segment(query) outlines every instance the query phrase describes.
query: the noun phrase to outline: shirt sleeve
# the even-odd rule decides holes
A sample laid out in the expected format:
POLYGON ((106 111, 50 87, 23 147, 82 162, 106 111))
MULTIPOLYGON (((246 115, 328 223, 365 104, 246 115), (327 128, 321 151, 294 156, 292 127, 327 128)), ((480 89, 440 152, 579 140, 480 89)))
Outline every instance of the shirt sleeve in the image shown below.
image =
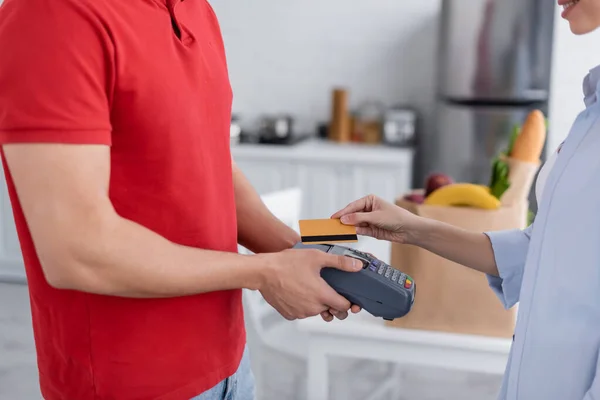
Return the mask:
POLYGON ((35 0, 25 1, 7 0, 0 10, 0 100, 0 144, 14 143, 55 142, 78 144, 111 144, 110 101, 113 82, 113 46, 99 13, 89 5, 93 2, 72 0, 50 1, 35 0))
POLYGON ((508 309, 515 305, 519 300, 523 274, 533 225, 531 225, 522 231, 521 229, 485 232, 491 242, 497 267, 499 272, 499 276, 486 275, 490 286, 502 302, 505 308, 508 309))

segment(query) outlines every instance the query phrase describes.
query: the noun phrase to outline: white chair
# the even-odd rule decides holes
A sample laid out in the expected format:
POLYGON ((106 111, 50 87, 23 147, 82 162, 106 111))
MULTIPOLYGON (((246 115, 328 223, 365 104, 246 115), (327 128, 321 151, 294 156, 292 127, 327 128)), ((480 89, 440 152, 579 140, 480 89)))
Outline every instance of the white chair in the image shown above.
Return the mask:
MULTIPOLYGON (((310 347, 308 342, 310 335, 298 329, 298 325, 283 318, 263 298, 258 291, 244 290, 244 304, 246 312, 246 323, 253 370, 256 378, 257 400, 267 400, 267 393, 274 393, 272 399, 306 400, 307 359, 310 347), (289 388, 286 393, 277 392, 278 388, 273 386, 289 388), (275 377, 276 372, 277 385, 271 385, 270 377, 275 377), (272 365, 271 360, 276 360, 277 365, 272 365), (281 373, 286 370, 291 372, 288 374, 281 373)), ((361 378, 369 380, 371 375, 388 373, 387 364, 356 359, 350 361, 342 357, 329 362, 332 379, 328 379, 329 371, 322 378, 339 399, 349 400, 353 398, 351 394, 352 388, 347 382, 361 378)), ((302 193, 300 189, 294 188, 261 196, 262 200, 270 211, 283 222, 297 231, 300 214, 302 193)), ((367 396, 360 396, 361 400, 375 400, 386 394, 386 390, 394 387, 394 382, 386 375, 385 384, 378 385, 379 389, 367 396)), ((240 246, 240 253, 250 254, 248 250, 240 246)), ((380 398, 387 400, 393 398, 388 396, 380 398)))

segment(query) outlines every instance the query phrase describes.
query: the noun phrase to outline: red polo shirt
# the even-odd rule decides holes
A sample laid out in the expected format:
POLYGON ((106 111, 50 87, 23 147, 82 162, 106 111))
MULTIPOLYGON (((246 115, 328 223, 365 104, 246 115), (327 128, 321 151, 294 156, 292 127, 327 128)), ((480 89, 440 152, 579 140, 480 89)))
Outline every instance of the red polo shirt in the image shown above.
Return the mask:
MULTIPOLYGON (((55 143, 111 145, 110 197, 118 214, 146 227, 176 243, 204 249, 235 252, 238 244, 229 142, 229 131, 232 94, 228 78, 225 53, 217 20, 207 0, 5 0, 0 10, 0 143, 55 143)), ((169 299, 128 299, 52 289, 45 280, 9 173, 5 170, 28 278, 42 394, 46 400, 186 400, 214 386, 237 370, 245 342, 240 290, 169 299)))

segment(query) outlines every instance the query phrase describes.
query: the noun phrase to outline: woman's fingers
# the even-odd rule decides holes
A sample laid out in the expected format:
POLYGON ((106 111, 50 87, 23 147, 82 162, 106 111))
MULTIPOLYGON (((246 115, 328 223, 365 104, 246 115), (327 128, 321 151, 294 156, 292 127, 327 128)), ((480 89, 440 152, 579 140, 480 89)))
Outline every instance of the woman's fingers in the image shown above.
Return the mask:
POLYGON ((335 219, 340 218, 345 215, 354 213, 362 211, 368 211, 367 205, 369 204, 368 197, 364 197, 357 200, 348 204, 348 205, 331 216, 331 218, 335 219))
POLYGON ((357 226, 356 229, 358 235, 365 236, 372 236, 373 232, 373 231, 372 227, 368 226, 357 226))
POLYGON ((356 212, 349 214, 343 215, 341 218, 341 222, 344 224, 356 226, 366 226, 371 225, 373 221, 374 213, 370 212, 364 213, 366 212, 356 212))

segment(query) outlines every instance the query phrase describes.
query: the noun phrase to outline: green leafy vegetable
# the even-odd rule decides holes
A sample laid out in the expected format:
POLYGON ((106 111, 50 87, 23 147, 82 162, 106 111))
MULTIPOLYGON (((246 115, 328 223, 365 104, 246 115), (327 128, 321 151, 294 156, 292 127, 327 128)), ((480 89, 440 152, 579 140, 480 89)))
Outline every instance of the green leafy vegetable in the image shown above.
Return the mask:
POLYGON ((498 156, 492 163, 492 176, 490 184, 490 193, 494 196, 499 199, 505 191, 509 188, 510 184, 508 178, 509 172, 509 168, 507 163, 498 156))
POLYGON ((514 146, 514 144, 519 134, 520 130, 520 126, 516 123, 513 128, 509 142, 509 145, 507 150, 506 153, 507 156, 511 154, 514 146))
POLYGON ((489 185, 491 194, 499 199, 510 186, 509 178, 509 167, 507 162, 503 160, 511 154, 515 141, 519 134, 520 130, 520 125, 517 124, 513 126, 508 147, 505 151, 500 153, 492 162, 492 173, 490 183, 489 185))

